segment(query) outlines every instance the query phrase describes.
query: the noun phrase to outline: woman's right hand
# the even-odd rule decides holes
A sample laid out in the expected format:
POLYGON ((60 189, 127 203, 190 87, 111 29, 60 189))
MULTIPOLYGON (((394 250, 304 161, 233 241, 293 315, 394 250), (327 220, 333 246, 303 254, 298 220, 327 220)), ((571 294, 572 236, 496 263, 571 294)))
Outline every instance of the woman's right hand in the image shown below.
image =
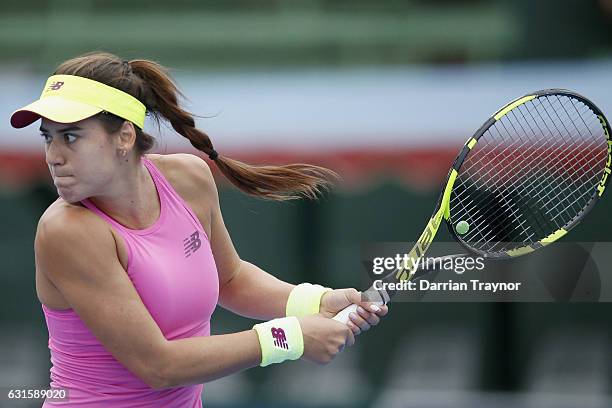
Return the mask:
POLYGON ((352 346, 355 341, 354 335, 350 328, 346 325, 318 314, 298 317, 303 336, 304 346, 304 352, 302 358, 319 364, 326 364, 332 361, 335 356, 342 352, 345 346, 352 346))

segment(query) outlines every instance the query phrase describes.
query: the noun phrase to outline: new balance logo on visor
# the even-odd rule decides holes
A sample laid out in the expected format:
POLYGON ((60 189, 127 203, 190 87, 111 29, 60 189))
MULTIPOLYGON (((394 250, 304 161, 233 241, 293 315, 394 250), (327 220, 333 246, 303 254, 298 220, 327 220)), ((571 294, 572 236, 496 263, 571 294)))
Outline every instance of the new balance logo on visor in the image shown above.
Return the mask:
POLYGON ((201 240, 199 237, 199 233, 197 230, 188 237, 183 240, 184 246, 185 257, 188 257, 195 252, 201 247, 201 240))
POLYGON ((289 347, 284 330, 281 328, 276 328, 272 327, 271 330, 272 337, 274 338, 274 345, 277 347, 285 349, 289 349, 289 347))
POLYGON ((53 90, 55 91, 60 89, 64 84, 64 82, 62 81, 55 81, 49 85, 49 90, 53 90))

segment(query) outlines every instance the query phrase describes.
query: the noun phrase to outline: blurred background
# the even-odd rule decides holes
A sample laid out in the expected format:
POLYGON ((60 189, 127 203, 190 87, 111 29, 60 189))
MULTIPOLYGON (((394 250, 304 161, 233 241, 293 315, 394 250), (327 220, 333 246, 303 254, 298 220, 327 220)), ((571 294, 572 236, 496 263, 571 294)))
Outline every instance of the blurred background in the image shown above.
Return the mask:
MULTIPOLYGON (((335 287, 360 287, 364 277, 359 251, 362 243, 415 240, 429 217, 449 164, 466 139, 498 108, 510 100, 541 88, 567 88, 586 95, 610 116, 612 111, 612 0, 378 0, 261 0, 257 1, 133 0, 3 0, 0 4, 0 200, 0 388, 48 386, 49 360, 46 325, 35 293, 33 240, 39 216, 57 196, 44 163, 42 143, 34 126, 17 131, 7 122, 11 112, 37 98, 48 75, 64 60, 92 50, 106 50, 123 57, 155 59, 169 68, 187 98, 186 107, 201 116, 197 125, 208 133, 220 154, 254 163, 308 162, 327 166, 340 173, 344 180, 319 202, 272 203, 249 198, 218 178, 225 221, 241 257, 292 283, 307 281, 335 287)), ((251 370, 205 385, 204 404, 209 407, 530 407, 612 407, 610 305, 606 303, 571 303, 571 292, 551 303, 396 303, 381 326, 359 337, 355 346, 323 368, 302 361, 251 370)), ((607 197, 572 235, 574 241, 610 241, 612 198, 607 197)), ((159 138, 158 153, 197 152, 169 128, 149 128, 159 138)), ((213 333, 227 333, 251 328, 253 322, 218 309, 213 318, 213 333)), ((3 396, 0 406, 12 406, 3 396)))

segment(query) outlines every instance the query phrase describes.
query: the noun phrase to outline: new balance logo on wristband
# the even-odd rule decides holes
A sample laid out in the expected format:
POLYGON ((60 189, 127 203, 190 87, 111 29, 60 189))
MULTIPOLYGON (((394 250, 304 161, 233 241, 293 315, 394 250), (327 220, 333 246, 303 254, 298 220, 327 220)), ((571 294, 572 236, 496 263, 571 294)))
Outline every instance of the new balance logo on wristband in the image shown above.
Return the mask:
POLYGON ((193 253, 197 251, 201 246, 201 241, 199 237, 199 233, 196 229, 196 231, 188 237, 183 240, 184 246, 185 257, 189 257, 193 253))
POLYGON ((274 338, 274 344, 275 346, 280 348, 289 349, 289 347, 284 330, 281 328, 276 328, 272 327, 271 330, 272 337, 274 338))

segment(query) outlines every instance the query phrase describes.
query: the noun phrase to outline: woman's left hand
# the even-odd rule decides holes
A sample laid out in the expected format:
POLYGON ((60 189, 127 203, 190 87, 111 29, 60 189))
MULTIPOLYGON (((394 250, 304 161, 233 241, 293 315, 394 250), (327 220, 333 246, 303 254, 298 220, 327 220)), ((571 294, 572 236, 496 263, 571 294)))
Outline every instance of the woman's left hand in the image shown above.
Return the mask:
POLYGON ((325 316, 331 318, 349 305, 354 304, 358 304, 357 312, 349 315, 348 327, 357 335, 364 331, 366 331, 380 322, 380 318, 384 316, 388 313, 388 308, 386 305, 378 306, 371 302, 362 302, 360 292, 352 288, 346 289, 338 289, 324 293, 321 299, 320 309, 320 313, 325 316))

